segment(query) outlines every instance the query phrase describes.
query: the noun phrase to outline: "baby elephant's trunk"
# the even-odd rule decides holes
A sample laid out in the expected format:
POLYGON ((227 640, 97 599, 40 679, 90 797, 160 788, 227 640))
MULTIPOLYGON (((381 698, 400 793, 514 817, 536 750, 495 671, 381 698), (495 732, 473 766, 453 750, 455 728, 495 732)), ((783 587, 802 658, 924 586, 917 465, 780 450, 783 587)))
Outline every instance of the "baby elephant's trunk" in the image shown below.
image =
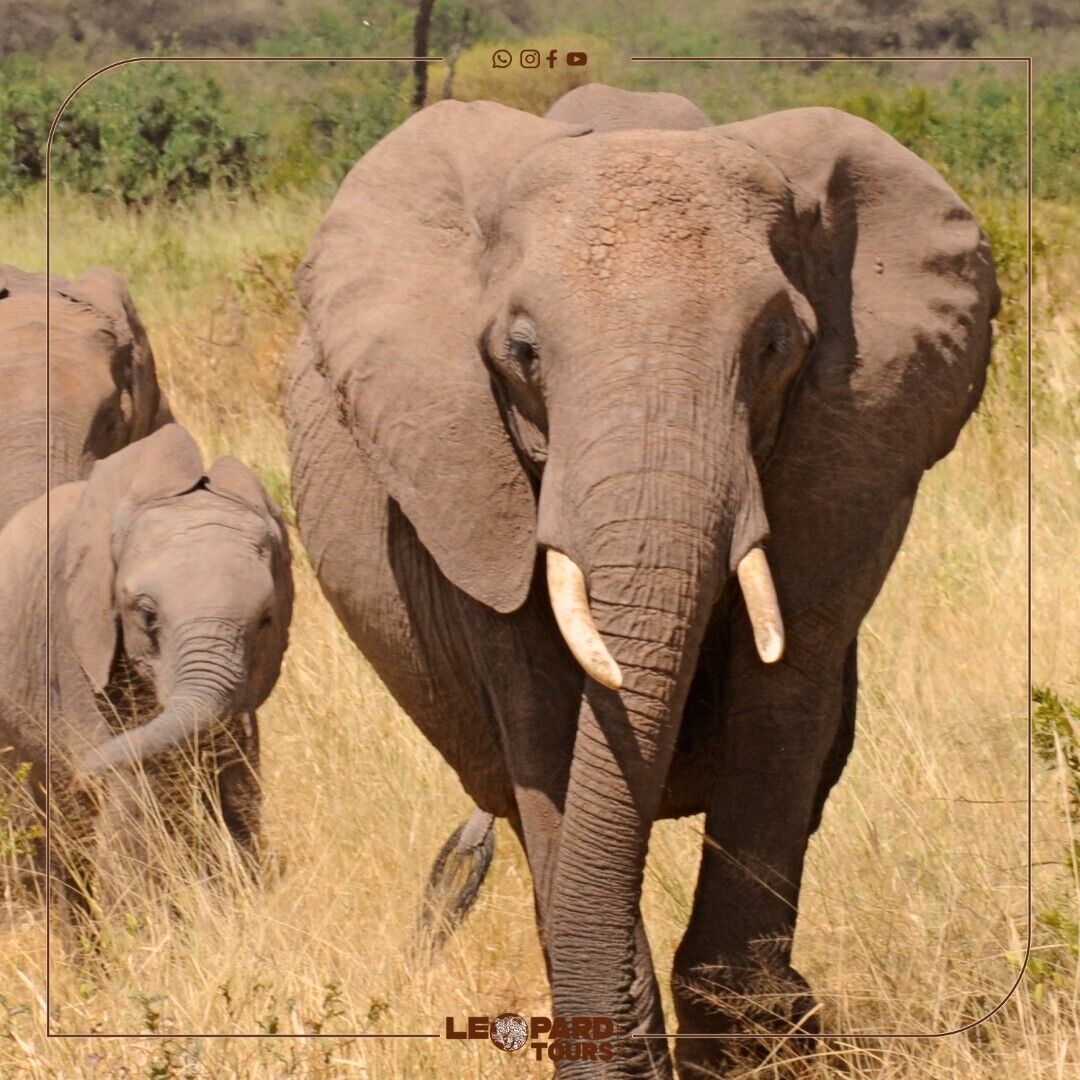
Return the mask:
POLYGON ((191 628, 186 646, 179 649, 175 667, 175 681, 160 714, 145 724, 111 737, 84 755, 81 765, 85 774, 98 775, 112 768, 143 763, 170 749, 192 742, 206 735, 237 709, 238 694, 246 678, 242 633, 237 633, 235 642, 225 642, 201 628, 191 628))
POLYGON ((82 762, 82 771, 89 775, 98 775, 112 768, 144 762, 171 748, 182 745, 213 729, 227 712, 224 703, 174 697, 157 717, 141 727, 113 736, 86 754, 82 762))

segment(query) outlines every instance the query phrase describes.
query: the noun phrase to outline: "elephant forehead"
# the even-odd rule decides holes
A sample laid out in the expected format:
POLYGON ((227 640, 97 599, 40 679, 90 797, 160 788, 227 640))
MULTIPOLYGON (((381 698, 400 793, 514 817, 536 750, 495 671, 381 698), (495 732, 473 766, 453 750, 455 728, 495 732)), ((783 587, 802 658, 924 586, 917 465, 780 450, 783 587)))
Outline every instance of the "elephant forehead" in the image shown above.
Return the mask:
POLYGON ((685 145, 642 146, 637 138, 602 147, 570 165, 569 154, 577 140, 553 153, 521 195, 531 250, 555 255, 567 271, 582 279, 581 286, 598 285, 610 278, 658 277, 721 282, 743 266, 759 262, 766 252, 762 243, 783 202, 784 190, 781 179, 753 152, 721 139, 687 136, 685 145))
POLYGON ((222 560, 251 558, 252 550, 261 560, 269 557, 273 541, 269 527, 260 515, 243 504, 205 490, 198 490, 146 508, 133 521, 124 540, 125 549, 157 550, 168 549, 171 557, 198 560, 218 557, 222 560))
POLYGON ((136 544, 126 549, 119 568, 117 579, 122 593, 130 597, 147 594, 172 611, 185 610, 189 616, 224 614, 244 617, 264 607, 275 595, 274 577, 268 560, 258 557, 249 545, 223 541, 222 529, 216 528, 217 537, 206 531, 202 537, 205 542, 191 543, 136 544))

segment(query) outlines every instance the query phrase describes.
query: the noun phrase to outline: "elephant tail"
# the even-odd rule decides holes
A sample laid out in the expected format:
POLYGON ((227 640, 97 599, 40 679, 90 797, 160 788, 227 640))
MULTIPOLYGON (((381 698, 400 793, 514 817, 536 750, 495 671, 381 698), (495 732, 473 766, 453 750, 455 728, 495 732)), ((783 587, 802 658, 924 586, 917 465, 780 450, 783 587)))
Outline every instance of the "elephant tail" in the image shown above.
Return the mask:
POLYGON ((477 808, 450 836, 440 850, 432 866, 425 888, 420 918, 419 937, 430 957, 435 955, 455 931, 472 908, 491 864, 494 852, 495 834, 493 816, 477 808))

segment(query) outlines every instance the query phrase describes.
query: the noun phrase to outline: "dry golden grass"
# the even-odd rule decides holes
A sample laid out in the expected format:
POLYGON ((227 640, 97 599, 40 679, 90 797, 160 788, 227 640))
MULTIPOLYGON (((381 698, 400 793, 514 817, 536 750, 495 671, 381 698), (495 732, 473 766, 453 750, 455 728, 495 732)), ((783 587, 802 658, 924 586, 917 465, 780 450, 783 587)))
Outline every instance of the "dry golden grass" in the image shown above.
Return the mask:
MULTIPOLYGON (((1060 963, 1020 988, 989 1022, 953 1037, 887 1040, 873 1033, 947 1031, 976 1021, 1001 1001, 1021 970, 1026 940, 1026 416, 1023 403, 1002 388, 970 425, 954 455, 928 475, 905 546, 862 634, 860 716, 856 750, 811 846, 795 960, 819 991, 829 1029, 864 1034, 824 1046, 817 1076, 843 1061, 850 1076, 870 1078, 1068 1077, 1080 1056, 1076 959, 1045 929, 1035 929, 1036 948, 1060 963)), ((50 1020, 55 1033, 223 1032, 269 1034, 439 1032, 444 1015, 547 1012, 547 990, 535 934, 527 868, 511 833, 500 827, 496 860, 473 915, 434 965, 410 957, 424 876, 442 840, 470 808, 453 775, 395 705, 333 617, 296 542, 297 606, 283 675, 263 713, 266 831, 281 871, 272 886, 221 905, 180 868, 173 883, 179 916, 134 901, 105 915, 106 963, 94 974, 67 965, 54 949, 50 1020)), ((278 497, 286 496, 286 453, 278 403, 279 363, 296 327, 288 276, 325 203, 314 197, 279 198, 261 206, 204 200, 188 211, 132 215, 60 200, 54 221, 55 270, 73 272, 102 261, 126 273, 176 410, 211 456, 227 449, 254 465, 278 497)), ((543 1069, 480 1044, 438 1039, 45 1039, 43 914, 11 902, 0 925, 0 1075, 41 1077, 494 1077, 543 1069)), ((1080 266, 1059 253, 1038 282, 1040 406, 1037 448, 1035 679, 1075 697, 1077 479, 1075 354, 1080 340, 1080 314, 1063 299, 1080 279, 1080 266)), ((691 902, 702 824, 690 820, 657 826, 648 868, 644 906, 661 979, 665 981, 691 902)), ((1076 828, 1062 817, 1063 779, 1035 768, 1035 910, 1076 908, 1078 885, 1062 862, 1076 828)), ((0 223, 0 249, 27 268, 41 268, 43 251, 37 208, 29 205, 0 223)), ((1076 217, 1051 207, 1041 209, 1049 233, 1075 228, 1076 217)))

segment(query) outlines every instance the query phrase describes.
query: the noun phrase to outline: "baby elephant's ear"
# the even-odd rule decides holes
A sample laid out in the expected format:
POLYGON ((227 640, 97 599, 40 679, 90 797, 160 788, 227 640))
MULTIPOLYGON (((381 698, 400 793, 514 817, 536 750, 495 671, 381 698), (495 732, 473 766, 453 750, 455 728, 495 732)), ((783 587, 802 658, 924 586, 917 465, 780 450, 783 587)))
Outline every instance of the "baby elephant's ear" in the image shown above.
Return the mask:
POLYGON ((261 516, 268 526, 274 538, 272 565, 280 616, 277 622, 283 652, 287 639, 288 626, 291 620, 294 590, 291 572, 291 555, 287 531, 280 510, 254 472, 235 457, 228 456, 217 460, 208 472, 208 490, 223 496, 241 501, 261 516))
POLYGON ((212 491, 241 501, 272 522, 288 559, 288 546, 287 535, 280 510, 252 469, 234 457, 226 456, 215 461, 208 473, 208 487, 212 491))
POLYGON ((117 638, 116 624, 114 534, 144 504, 191 490, 202 478, 202 459, 196 443, 184 429, 173 424, 95 464, 67 527, 63 567, 65 608, 70 628, 71 645, 79 663, 95 689, 100 692, 107 684, 117 638))

